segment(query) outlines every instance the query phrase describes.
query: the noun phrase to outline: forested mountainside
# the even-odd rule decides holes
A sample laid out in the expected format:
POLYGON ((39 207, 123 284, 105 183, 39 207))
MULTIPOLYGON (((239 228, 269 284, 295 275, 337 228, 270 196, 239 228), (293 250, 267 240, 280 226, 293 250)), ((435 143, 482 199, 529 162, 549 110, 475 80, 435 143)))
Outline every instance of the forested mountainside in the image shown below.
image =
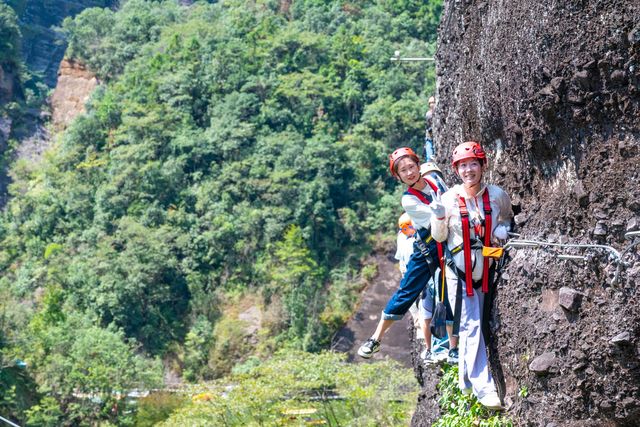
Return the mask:
MULTIPOLYGON (((437 57, 437 82, 436 139, 442 148, 440 159, 444 161, 457 140, 480 139, 489 150, 491 179, 508 190, 517 213, 516 222, 523 237, 553 244, 607 244, 620 253, 627 249, 621 264, 613 251, 601 248, 588 250, 548 247, 510 251, 513 257, 499 285, 494 314, 493 371, 501 382, 501 390, 516 426, 637 426, 640 419, 640 311, 638 307, 640 274, 639 247, 629 247, 636 240, 626 234, 639 230, 640 210, 640 126, 640 6, 639 2, 590 0, 581 2, 535 1, 502 2, 445 1, 437 57), (560 260, 557 255, 586 256, 585 260, 560 260)), ((412 425, 428 426, 438 415, 438 409, 425 397, 412 425)))
POLYGON ((117 9, 90 8, 63 23, 68 59, 84 64, 103 81, 82 116, 56 139, 52 149, 38 165, 18 160, 12 167, 11 198, 0 220, 1 341, 3 370, 2 406, 15 420, 32 425, 71 425, 132 419, 118 393, 161 386, 163 374, 192 382, 228 374, 239 362, 246 369, 282 348, 315 351, 326 348, 334 331, 351 313, 364 279, 374 275, 375 266, 362 266, 362 258, 384 239, 393 239, 400 187, 387 174, 387 154, 399 145, 421 146, 426 100, 434 86, 434 69, 423 64, 398 64, 388 60, 396 49, 412 55, 434 54, 441 2, 229 1, 220 3, 128 0, 117 9))

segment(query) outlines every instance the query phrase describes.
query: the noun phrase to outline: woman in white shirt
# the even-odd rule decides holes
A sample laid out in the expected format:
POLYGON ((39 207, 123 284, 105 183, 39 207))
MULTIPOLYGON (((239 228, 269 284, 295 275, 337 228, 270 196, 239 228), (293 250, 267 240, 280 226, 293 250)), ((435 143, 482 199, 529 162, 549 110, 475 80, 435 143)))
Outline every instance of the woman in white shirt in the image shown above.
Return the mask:
POLYGON ((487 168, 487 156, 481 145, 473 140, 457 146, 453 152, 452 167, 463 183, 454 186, 443 195, 437 194, 430 206, 432 210, 431 229, 433 238, 440 242, 446 242, 450 253, 446 273, 449 303, 454 309, 454 334, 459 331, 459 387, 466 393, 473 393, 484 406, 493 409, 502 409, 502 405, 489 369, 482 327, 484 297, 491 285, 495 261, 483 255, 483 247, 490 247, 496 242, 506 239, 513 215, 509 196, 498 186, 483 183, 483 175, 487 168))

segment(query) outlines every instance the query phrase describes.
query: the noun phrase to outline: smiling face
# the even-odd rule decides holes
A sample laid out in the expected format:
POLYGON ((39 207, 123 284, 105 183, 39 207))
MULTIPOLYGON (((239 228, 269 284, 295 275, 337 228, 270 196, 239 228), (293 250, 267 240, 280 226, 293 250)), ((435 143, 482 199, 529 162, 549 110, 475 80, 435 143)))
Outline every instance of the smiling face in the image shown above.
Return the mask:
POLYGON ((481 180, 484 168, 480 161, 480 160, 473 158, 461 160, 457 165, 457 172, 462 181, 464 186, 468 188, 472 187, 479 184, 481 180))
POLYGON ((403 183, 409 185, 413 185, 420 177, 420 172, 418 164, 409 156, 405 156, 397 162, 397 167, 396 171, 398 176, 403 183))

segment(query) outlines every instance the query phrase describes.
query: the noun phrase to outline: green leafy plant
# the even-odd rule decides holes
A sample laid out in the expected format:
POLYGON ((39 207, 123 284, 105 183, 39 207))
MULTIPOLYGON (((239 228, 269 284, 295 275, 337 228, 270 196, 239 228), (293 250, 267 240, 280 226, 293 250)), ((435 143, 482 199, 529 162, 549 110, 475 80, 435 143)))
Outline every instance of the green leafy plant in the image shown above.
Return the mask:
POLYGON ((529 393, 528 387, 525 385, 524 385, 519 389, 518 394, 518 396, 524 398, 528 397, 529 393))
POLYGON ((449 366, 443 369, 443 375, 438 385, 438 389, 440 393, 439 403, 442 415, 433 425, 435 427, 470 427, 474 426, 491 427, 513 427, 513 423, 508 417, 500 415, 493 411, 486 409, 478 402, 474 396, 463 394, 458 387, 458 366, 449 366))
POLYGON ((377 266, 374 264, 371 264, 364 266, 361 271, 362 277, 364 281, 368 283, 371 282, 376 275, 378 271, 377 270, 377 266))
POLYGON ((137 410, 135 418, 135 427, 151 427, 165 420, 170 417, 172 413, 183 406, 188 403, 188 398, 179 393, 161 392, 153 392, 147 396, 140 398, 137 402, 137 410))
POLYGON ((185 425, 205 425, 246 426, 296 424, 307 422, 325 423, 329 425, 380 426, 393 426, 406 424, 411 410, 415 404, 418 389, 411 370, 401 368, 394 362, 383 362, 368 364, 350 364, 345 361, 346 355, 328 352, 313 354, 296 351, 282 351, 270 360, 247 370, 243 373, 224 378, 209 384, 206 389, 194 389, 192 403, 178 409, 160 426, 185 425))

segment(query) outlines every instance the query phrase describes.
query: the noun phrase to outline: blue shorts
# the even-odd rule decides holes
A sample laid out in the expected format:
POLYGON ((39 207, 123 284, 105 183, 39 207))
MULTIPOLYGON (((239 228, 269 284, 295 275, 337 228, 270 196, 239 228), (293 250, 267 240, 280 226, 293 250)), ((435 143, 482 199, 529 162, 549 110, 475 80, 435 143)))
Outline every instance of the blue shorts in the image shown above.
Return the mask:
POLYGON ((407 265, 407 269, 400 283, 399 289, 392 296, 382 313, 383 319, 388 320, 398 320, 402 319, 411 306, 418 298, 427 285, 434 274, 438 266, 438 256, 435 241, 432 241, 428 246, 428 256, 423 255, 418 248, 417 244, 414 243, 414 251, 407 265))

